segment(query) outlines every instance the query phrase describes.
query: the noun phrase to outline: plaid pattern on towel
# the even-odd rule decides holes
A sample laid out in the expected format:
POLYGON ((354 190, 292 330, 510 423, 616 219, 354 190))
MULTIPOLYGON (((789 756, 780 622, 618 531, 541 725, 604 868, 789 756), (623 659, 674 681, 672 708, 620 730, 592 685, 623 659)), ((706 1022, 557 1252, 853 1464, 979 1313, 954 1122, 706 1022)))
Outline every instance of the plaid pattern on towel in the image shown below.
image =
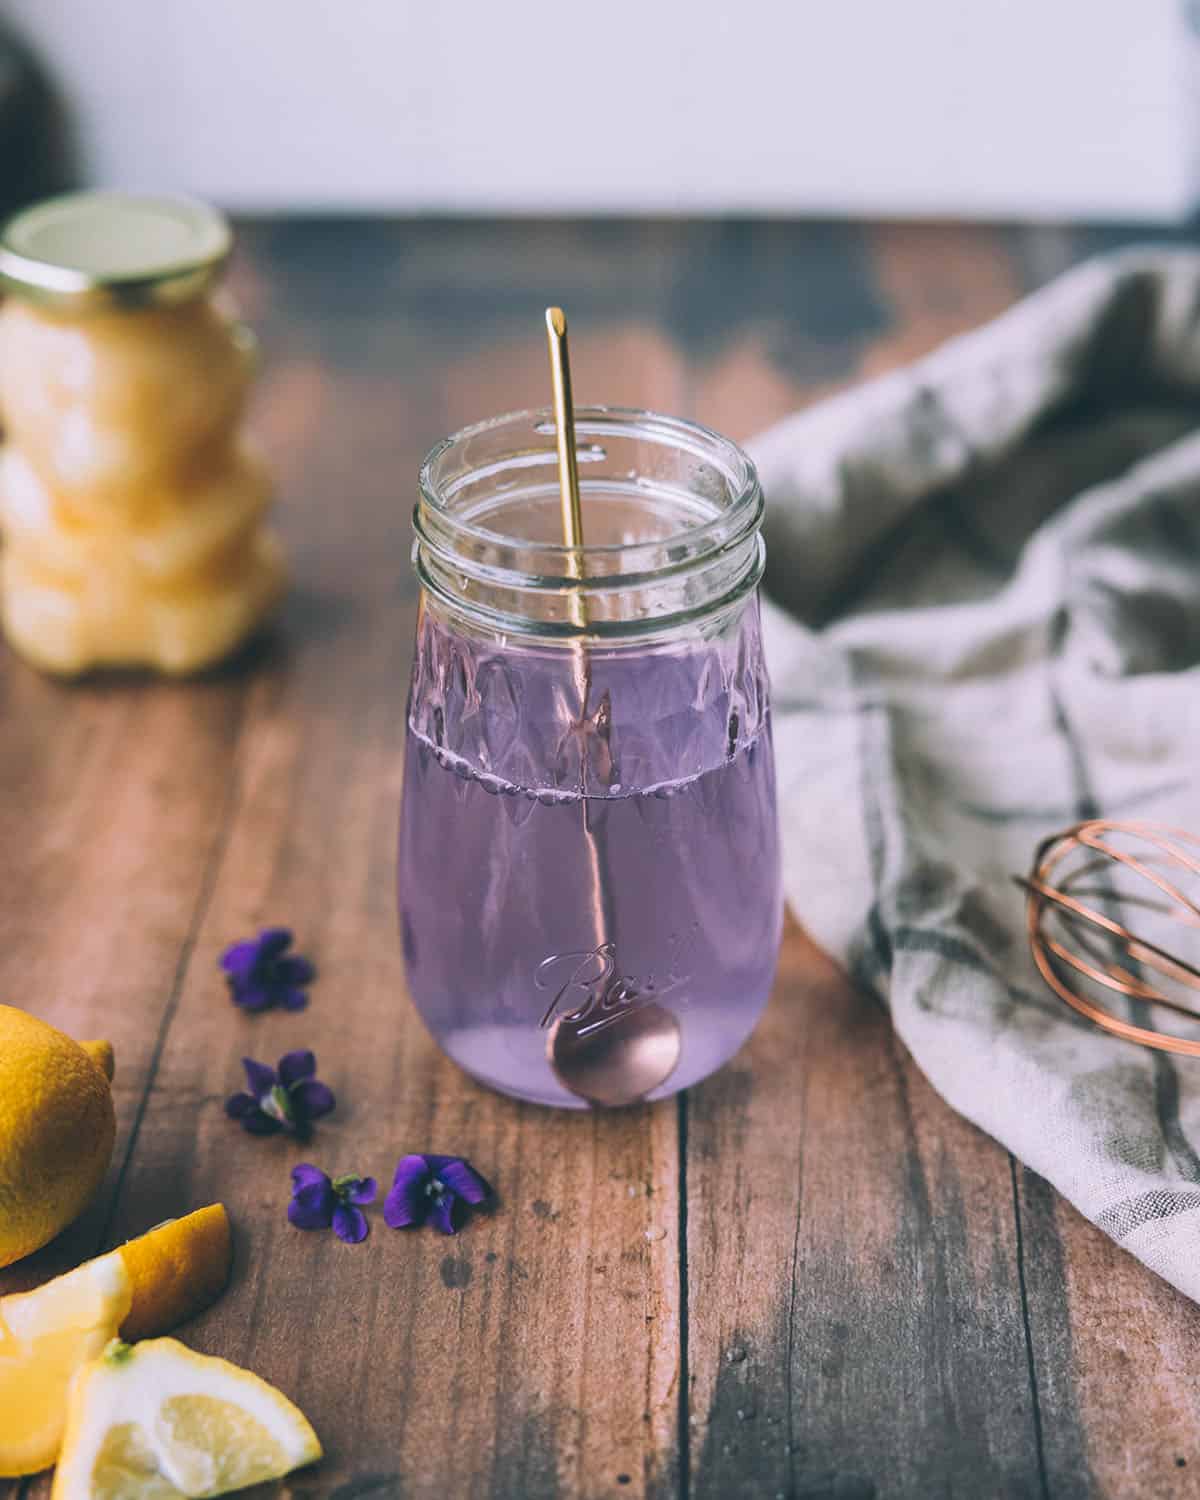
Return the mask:
POLYGON ((1055 1000, 1032 965, 1024 929, 1024 899, 1008 877, 1027 871, 1036 843, 1047 833, 1094 814, 1161 820, 1200 832, 1200 258, 1186 252, 1131 251, 1086 262, 990 324, 906 368, 794 416, 751 445, 768 499, 767 642, 773 682, 786 892, 799 921, 859 979, 886 996, 897 1030, 942 1097, 1053 1183, 1094 1222, 1189 1296, 1200 1299, 1200 1061, 1151 1052, 1108 1036, 1055 1000))

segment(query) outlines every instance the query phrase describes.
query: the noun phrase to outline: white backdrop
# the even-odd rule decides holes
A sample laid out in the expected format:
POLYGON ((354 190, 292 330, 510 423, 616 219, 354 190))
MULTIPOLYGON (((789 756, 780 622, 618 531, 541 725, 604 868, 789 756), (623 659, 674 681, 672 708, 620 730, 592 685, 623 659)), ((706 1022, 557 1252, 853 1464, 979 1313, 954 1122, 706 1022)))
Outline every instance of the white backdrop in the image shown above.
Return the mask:
POLYGON ((407 211, 650 211, 1172 218, 1192 208, 1198 187, 1195 41, 1179 0, 602 0, 192 0, 0 0, 0 9, 39 51, 73 107, 90 178, 104 184, 191 191, 239 208, 362 208, 407 211))

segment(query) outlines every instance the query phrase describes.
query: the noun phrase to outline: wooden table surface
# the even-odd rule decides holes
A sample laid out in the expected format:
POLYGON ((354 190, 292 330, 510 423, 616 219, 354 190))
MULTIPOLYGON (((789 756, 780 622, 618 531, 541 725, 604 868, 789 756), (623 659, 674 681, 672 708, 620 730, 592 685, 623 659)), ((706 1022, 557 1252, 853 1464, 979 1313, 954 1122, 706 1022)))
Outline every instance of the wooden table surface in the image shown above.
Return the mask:
MULTIPOLYGON (((916 356, 1119 235, 1117 231, 725 224, 246 224, 232 283, 265 348, 254 422, 275 464, 295 585, 277 631, 235 665, 186 686, 125 677, 60 686, 3 657, 0 756, 3 881, 0 995, 81 1036, 109 1036, 117 1049, 118 1145, 102 1198, 55 1246, 0 1276, 0 1292, 22 1287, 170 1216, 221 1199, 237 1226, 233 1285, 184 1337, 261 1372, 299 1402, 326 1443, 325 1463, 270 1491, 311 1500, 590 1497, 1154 1497, 1200 1495, 1200 1314, 935 1097, 891 1032, 885 1014, 791 928, 764 1023, 730 1067, 677 1101, 621 1113, 573 1116, 520 1105, 476 1087, 437 1052, 408 1004, 395 929, 394 842, 415 593, 408 558, 415 469, 434 440, 471 419, 546 399, 542 307, 557 299, 571 312, 578 395, 698 417, 739 439, 838 386, 916 356), (388 1180, 398 1155, 415 1149, 466 1154, 498 1187, 499 1208, 454 1239, 375 1228, 359 1247, 287 1225, 288 1168, 299 1159, 388 1180), (310 1045, 341 1102, 309 1147, 245 1136, 222 1113, 244 1053, 266 1059, 310 1045), (247 1017, 231 1008, 216 966, 223 945, 268 923, 288 923, 322 970, 308 1012, 247 1017)), ((46 1480, 0 1486, 0 1500, 42 1500, 46 1480)))

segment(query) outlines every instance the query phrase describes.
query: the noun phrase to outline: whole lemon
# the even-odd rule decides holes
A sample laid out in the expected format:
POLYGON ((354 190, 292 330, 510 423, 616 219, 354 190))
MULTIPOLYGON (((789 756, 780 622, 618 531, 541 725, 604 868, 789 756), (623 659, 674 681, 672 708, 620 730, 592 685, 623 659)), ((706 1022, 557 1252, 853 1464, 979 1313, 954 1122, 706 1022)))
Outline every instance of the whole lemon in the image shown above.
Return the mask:
POLYGON ((112 1072, 112 1052, 107 1043, 79 1043, 22 1010, 0 1004, 0 1268, 42 1247, 77 1217, 101 1185, 114 1145, 115 1119, 109 1083, 112 1072))

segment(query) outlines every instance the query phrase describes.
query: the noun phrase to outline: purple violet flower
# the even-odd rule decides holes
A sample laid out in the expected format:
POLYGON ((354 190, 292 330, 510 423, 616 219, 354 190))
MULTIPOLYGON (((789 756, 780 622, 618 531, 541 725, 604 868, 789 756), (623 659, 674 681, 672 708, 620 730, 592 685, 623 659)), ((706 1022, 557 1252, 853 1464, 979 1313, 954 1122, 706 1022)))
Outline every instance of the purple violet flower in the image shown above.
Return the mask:
POLYGON ((220 959, 234 1003, 246 1010, 256 1012, 278 1006, 293 1011, 303 1009, 309 1001, 304 989, 316 976, 316 969, 309 960, 299 955, 286 953, 293 943, 293 933, 285 928, 265 928, 256 939, 235 943, 224 951, 220 959))
POLYGON ((242 1059, 250 1092, 237 1092, 226 1101, 226 1113, 250 1133, 266 1135, 285 1130, 304 1140, 310 1135, 312 1122, 335 1109, 336 1100, 331 1090, 316 1078, 316 1058, 310 1050, 299 1050, 284 1054, 275 1070, 250 1058, 242 1059))
POLYGON ((377 1183, 372 1177, 361 1178, 351 1174, 332 1179, 313 1165, 305 1163, 292 1168, 292 1197, 288 1207, 288 1219, 294 1226, 303 1230, 332 1229, 338 1237, 347 1243, 359 1243, 369 1235, 370 1226, 360 1206, 373 1202, 377 1193, 377 1183))
POLYGON ((464 1216, 462 1204, 479 1205, 491 1194, 488 1184, 465 1160, 449 1155, 406 1155, 397 1165, 393 1185, 384 1202, 384 1220, 391 1228, 420 1227, 428 1218, 444 1234, 456 1234, 457 1222, 464 1216))

